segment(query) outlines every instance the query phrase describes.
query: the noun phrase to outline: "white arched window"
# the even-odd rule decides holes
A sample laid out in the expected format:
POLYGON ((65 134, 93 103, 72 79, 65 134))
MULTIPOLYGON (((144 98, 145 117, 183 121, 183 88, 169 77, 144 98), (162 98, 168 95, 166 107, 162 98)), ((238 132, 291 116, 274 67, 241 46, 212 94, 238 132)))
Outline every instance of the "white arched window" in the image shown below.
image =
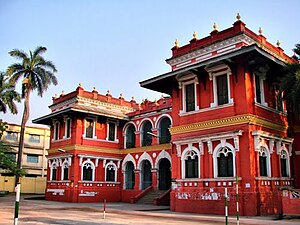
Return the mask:
POLYGON ((263 177, 270 177, 271 175, 270 155, 270 154, 267 148, 263 146, 261 146, 259 150, 259 175, 263 177))
POLYGON ((216 146, 213 153, 214 172, 214 176, 215 178, 222 177, 235 177, 236 175, 235 162, 235 151, 233 146, 229 143, 225 142, 226 143, 221 143, 216 146))
POLYGON ((50 180, 57 180, 57 173, 58 163, 57 161, 53 161, 50 167, 50 180))
POLYGON ((93 162, 89 159, 88 159, 82 163, 82 170, 81 177, 83 181, 94 181, 95 179, 95 166, 93 162))
POLYGON ((68 161, 64 161, 62 164, 61 169, 61 180, 69 180, 69 165, 68 161))
POLYGON ((105 167, 105 180, 108 182, 116 182, 117 180, 117 169, 116 165, 112 162, 108 163, 107 163, 105 167))
POLYGON ((289 167, 290 169, 289 160, 289 155, 287 151, 285 150, 281 150, 280 155, 280 160, 281 172, 281 176, 284 177, 289 177, 290 175, 290 171, 289 167))
POLYGON ((192 146, 190 146, 185 149, 182 154, 181 159, 182 178, 199 178, 200 176, 200 154, 198 149, 192 146))

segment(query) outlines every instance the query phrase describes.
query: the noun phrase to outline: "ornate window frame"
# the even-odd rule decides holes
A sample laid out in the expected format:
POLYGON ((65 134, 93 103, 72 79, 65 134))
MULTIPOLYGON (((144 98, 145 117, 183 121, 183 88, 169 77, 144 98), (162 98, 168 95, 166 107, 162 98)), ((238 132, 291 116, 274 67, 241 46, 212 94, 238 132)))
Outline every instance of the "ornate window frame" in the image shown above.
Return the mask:
POLYGON ((70 117, 68 117, 64 119, 65 127, 64 137, 62 138, 66 139, 70 139, 71 138, 71 134, 72 120, 70 117), (69 137, 67 136, 67 132, 69 129, 69 137), (69 125, 69 126, 66 125, 70 124, 69 125), (68 122, 69 120, 69 124, 68 122))
POLYGON ((205 69, 209 74, 209 78, 212 82, 213 88, 213 101, 210 105, 210 108, 219 107, 230 105, 234 103, 234 101, 232 97, 231 97, 230 78, 230 77, 232 74, 231 70, 230 69, 227 65, 223 64, 221 64, 216 66, 210 67, 209 66, 205 67, 205 69), (217 83, 217 81, 216 77, 221 75, 227 75, 227 83, 228 99, 228 103, 220 105, 218 105, 217 83))
POLYGON ((188 144, 188 147, 185 148, 181 155, 181 175, 182 179, 197 179, 201 177, 200 174, 200 150, 195 147, 191 145, 193 144, 188 144), (185 161, 189 153, 193 151, 194 152, 195 152, 198 157, 198 177, 196 178, 186 178, 186 172, 185 167, 186 167, 185 163, 186 163, 185 161))
POLYGON ((52 163, 49 162, 50 166, 49 164, 50 172, 50 181, 57 181, 58 179, 58 172, 57 170, 59 166, 59 163, 57 159, 54 159, 52 163), (56 171, 56 180, 53 179, 53 172, 54 168, 56 171))
POLYGON ((93 117, 85 117, 84 122, 84 131, 83 138, 88 139, 97 139, 96 132, 96 130, 97 118, 93 117), (88 137, 86 137, 87 121, 88 120, 93 120, 93 129, 92 138, 88 137))
POLYGON ((82 181, 86 181, 88 182, 91 180, 84 180, 83 177, 83 171, 85 167, 87 168, 90 167, 85 165, 87 164, 90 164, 91 170, 92 168, 92 180, 90 181, 95 181, 95 163, 94 165, 93 161, 89 160, 91 159, 90 158, 86 159, 86 160, 82 162, 81 167, 81 179, 82 181))
POLYGON ((117 121, 109 119, 108 118, 106 124, 107 126, 106 141, 112 142, 119 143, 119 141, 117 137, 118 133, 117 134, 119 123, 117 121), (114 124, 115 125, 114 130, 114 140, 109 140, 109 133, 111 128, 110 124, 114 124))
POLYGON ((180 89, 182 94, 181 105, 181 109, 179 112, 180 116, 181 115, 192 113, 199 110, 197 90, 197 86, 199 83, 197 76, 193 74, 191 74, 186 76, 178 78, 177 78, 179 85, 179 89, 180 89), (194 110, 190 111, 187 111, 186 106, 186 86, 192 84, 194 84, 194 95, 195 103, 194 110))
POLYGON ((235 177, 236 175, 236 148, 229 143, 224 139, 221 139, 221 143, 220 143, 214 148, 213 153, 213 163, 214 167, 213 170, 214 174, 214 178, 225 178, 223 177, 219 177, 218 172, 218 156, 223 149, 225 148, 229 150, 229 152, 231 152, 233 156, 233 163, 232 161, 233 167, 233 176, 231 177, 235 177))
POLYGON ((108 162, 110 163, 106 163, 105 168, 105 181, 108 182, 117 182, 117 168, 116 164, 112 161, 108 162), (109 170, 112 169, 114 170, 114 181, 107 181, 107 170, 109 170))

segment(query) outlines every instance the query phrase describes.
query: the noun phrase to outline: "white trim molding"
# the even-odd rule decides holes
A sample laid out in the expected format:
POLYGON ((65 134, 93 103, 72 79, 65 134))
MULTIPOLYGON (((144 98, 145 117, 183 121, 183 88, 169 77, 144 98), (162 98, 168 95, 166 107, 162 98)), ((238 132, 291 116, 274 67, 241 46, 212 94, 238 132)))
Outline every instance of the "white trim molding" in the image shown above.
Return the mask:
POLYGON ((288 149, 289 156, 293 155, 292 154, 292 146, 294 139, 292 138, 275 135, 265 131, 256 130, 251 132, 254 139, 254 145, 255 151, 259 151, 260 147, 261 146, 262 146, 268 142, 268 149, 271 155, 274 151, 274 147, 276 146, 276 152, 279 156, 281 148, 285 148, 288 149))
POLYGON ((208 72, 210 81, 212 81, 213 89, 213 101, 210 105, 211 109, 212 108, 219 106, 218 101, 217 86, 217 82, 216 77, 222 75, 226 75, 227 77, 227 84, 228 98, 228 102, 225 104, 223 104, 221 105, 232 104, 234 103, 233 98, 231 98, 231 94, 230 81, 231 81, 230 77, 232 74, 232 73, 230 69, 227 65, 223 64, 219 64, 221 65, 211 66, 206 66, 205 69, 208 72))

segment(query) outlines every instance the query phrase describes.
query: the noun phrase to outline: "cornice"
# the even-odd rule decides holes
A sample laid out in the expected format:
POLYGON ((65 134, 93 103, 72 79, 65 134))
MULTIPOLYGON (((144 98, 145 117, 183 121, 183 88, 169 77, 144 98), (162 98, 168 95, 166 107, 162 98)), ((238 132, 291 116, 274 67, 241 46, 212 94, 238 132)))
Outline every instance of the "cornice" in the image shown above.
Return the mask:
POLYGON ((212 120, 201 122, 177 126, 170 128, 169 127, 170 132, 172 135, 177 134, 187 133, 191 132, 204 130, 225 127, 235 125, 244 124, 257 125, 279 131, 284 132, 287 130, 287 126, 285 124, 281 124, 275 123, 266 119, 250 114, 245 114, 241 115, 230 117, 219 119, 212 120))
MULTIPOLYGON (((121 154, 125 155, 129 153, 148 152, 162 150, 171 149, 171 144, 169 143, 165 144, 163 144, 150 146, 138 147, 136 148, 124 149, 106 148, 93 146, 81 145, 70 145, 62 147, 61 148, 67 152, 72 150, 89 151, 105 153, 121 154)), ((58 148, 53 148, 48 150, 49 153, 58 153, 58 148)))
POLYGON ((171 147, 172 147, 170 143, 166 143, 168 144, 164 144, 149 146, 139 147, 135 148, 123 149, 121 150, 121 154, 135 153, 142 152, 149 152, 153 151, 164 150, 171 149, 171 147))
MULTIPOLYGON (((61 148, 67 152, 72 150, 89 151, 105 153, 121 154, 121 150, 120 149, 110 148, 105 148, 96 146, 80 145, 67 145, 69 146, 65 146, 61 148)), ((54 149, 50 149, 47 151, 51 154, 52 153, 56 153, 58 152, 58 148, 52 148, 54 149)))

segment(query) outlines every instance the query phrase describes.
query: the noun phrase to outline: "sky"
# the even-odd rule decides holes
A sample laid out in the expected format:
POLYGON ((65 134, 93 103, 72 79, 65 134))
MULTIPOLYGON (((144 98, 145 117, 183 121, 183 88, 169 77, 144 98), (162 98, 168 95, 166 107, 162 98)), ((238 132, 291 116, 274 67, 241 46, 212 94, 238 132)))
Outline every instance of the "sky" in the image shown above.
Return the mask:
MULTIPOLYGON (((236 14, 240 12, 241 18, 247 27, 257 33, 259 28, 262 27, 264 35, 270 43, 275 44, 279 39, 286 54, 292 56, 295 44, 300 43, 300 32, 298 18, 300 6, 300 0, 216 0, 212 1, 192 0, 68 0, 0 0, 0 71, 5 71, 10 64, 18 62, 7 53, 14 49, 20 49, 26 52, 33 50, 38 46, 44 46, 48 49, 44 56, 47 60, 51 60, 56 66, 58 70, 56 74, 58 85, 50 87, 41 99, 34 91, 31 96, 29 125, 33 125, 31 120, 50 113, 49 107, 55 94, 67 93, 75 90, 80 82, 85 90, 92 91, 95 86, 99 93, 104 94, 109 90, 114 97, 119 97, 121 92, 126 100, 130 100, 133 95, 138 102, 145 98, 152 100, 160 97, 161 93, 154 92, 140 87, 138 82, 171 71, 170 66, 166 64, 165 60, 171 57, 171 49, 174 45, 174 41, 178 38, 179 46, 187 44, 192 38, 193 32, 197 33, 199 38, 208 36, 213 29, 213 22, 217 23, 220 31, 229 27, 236 21, 236 14)), ((4 114, 0 112, 0 118, 10 123, 20 124, 23 110, 23 102, 17 106, 19 112, 16 116, 9 113, 4 114)))

